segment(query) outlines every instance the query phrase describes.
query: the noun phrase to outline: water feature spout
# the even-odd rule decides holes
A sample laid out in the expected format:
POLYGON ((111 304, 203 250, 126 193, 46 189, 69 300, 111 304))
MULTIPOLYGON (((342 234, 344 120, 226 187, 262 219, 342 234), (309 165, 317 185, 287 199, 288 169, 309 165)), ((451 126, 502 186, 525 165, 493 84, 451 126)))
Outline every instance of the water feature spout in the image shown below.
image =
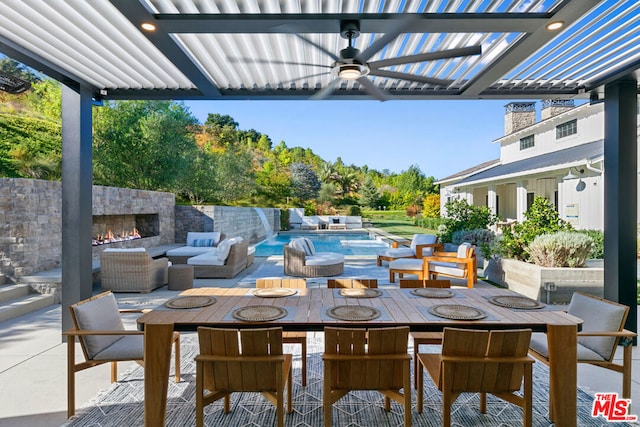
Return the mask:
POLYGON ((264 226, 266 235, 266 238, 272 238, 274 234, 272 229, 268 221, 264 212, 261 208, 258 208, 254 207, 253 209, 256 211, 264 226))

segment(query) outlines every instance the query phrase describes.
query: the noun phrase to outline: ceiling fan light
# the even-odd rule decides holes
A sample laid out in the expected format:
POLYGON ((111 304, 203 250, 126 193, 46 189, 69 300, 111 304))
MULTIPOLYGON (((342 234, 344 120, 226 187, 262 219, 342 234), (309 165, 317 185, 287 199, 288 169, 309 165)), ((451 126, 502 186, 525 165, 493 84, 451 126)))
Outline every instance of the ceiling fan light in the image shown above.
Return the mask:
POLYGON ((339 77, 344 79, 351 80, 355 80, 361 77, 362 75, 361 69, 359 65, 352 65, 346 64, 348 65, 342 65, 338 73, 339 77))
POLYGON ((551 31, 555 31, 561 29, 564 25, 564 21, 555 21, 550 23, 546 25, 547 30, 551 31))

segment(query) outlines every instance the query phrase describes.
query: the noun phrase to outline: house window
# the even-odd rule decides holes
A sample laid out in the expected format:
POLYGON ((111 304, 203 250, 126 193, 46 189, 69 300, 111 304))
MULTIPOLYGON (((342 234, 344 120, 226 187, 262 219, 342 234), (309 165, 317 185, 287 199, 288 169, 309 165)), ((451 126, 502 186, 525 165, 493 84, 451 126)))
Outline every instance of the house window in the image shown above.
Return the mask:
POLYGON ((534 135, 531 135, 520 139, 520 150, 522 150, 533 147, 534 145, 534 135))
POLYGON ((534 201, 535 195, 533 192, 528 192, 526 198, 526 210, 528 211, 531 207, 532 206, 534 201))
POLYGON ((570 121, 569 121, 556 126, 556 139, 560 139, 570 135, 577 134, 577 120, 575 119, 570 121))

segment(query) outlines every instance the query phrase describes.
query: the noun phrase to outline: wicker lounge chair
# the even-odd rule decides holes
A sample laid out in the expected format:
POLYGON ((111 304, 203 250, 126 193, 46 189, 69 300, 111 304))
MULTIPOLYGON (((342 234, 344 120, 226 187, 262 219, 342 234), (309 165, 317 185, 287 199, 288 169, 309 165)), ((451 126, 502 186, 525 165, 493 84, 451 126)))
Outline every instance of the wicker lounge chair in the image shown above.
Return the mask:
POLYGON ((289 245, 284 245, 284 272, 286 275, 300 277, 322 277, 339 275, 343 273, 344 269, 344 257, 340 254, 329 252, 318 252, 311 256, 306 256, 304 251, 293 248, 289 245))

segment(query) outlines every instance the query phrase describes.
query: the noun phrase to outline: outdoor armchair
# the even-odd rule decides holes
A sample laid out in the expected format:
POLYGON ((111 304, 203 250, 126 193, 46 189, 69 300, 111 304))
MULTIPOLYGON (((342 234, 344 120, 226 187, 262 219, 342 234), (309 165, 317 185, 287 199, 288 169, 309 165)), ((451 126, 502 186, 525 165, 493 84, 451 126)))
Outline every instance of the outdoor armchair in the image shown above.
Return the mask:
POLYGON ((100 265, 101 285, 103 290, 117 292, 138 292, 147 293, 168 283, 168 258, 153 259, 144 248, 133 248, 131 249, 107 249, 100 255, 100 265))
MULTIPOLYGON (((567 312, 583 320, 582 328, 578 334, 577 363, 585 363, 609 369, 622 374, 622 396, 626 399, 631 399, 632 355, 632 339, 638 334, 624 329, 629 307, 621 304, 576 291, 572 296, 567 312), (614 357, 619 344, 623 346, 623 359, 621 364, 615 361, 614 357)), ((531 355, 545 364, 549 365, 547 338, 545 333, 534 333, 531 342, 531 355)))
POLYGON ((437 236, 426 234, 414 234, 409 247, 398 247, 399 243, 395 241, 391 243, 393 247, 384 249, 378 252, 377 257, 377 265, 382 266, 382 261, 386 261, 390 262, 396 259, 403 258, 420 258, 424 256, 433 254, 434 251, 442 248, 441 244, 437 243, 437 236))
MULTIPOLYGON (((111 363, 111 382, 115 382, 117 378, 117 361, 134 361, 144 366, 144 331, 125 330, 114 295, 110 292, 104 292, 70 306, 71 315, 74 324, 74 328, 63 333, 67 338, 68 349, 67 354, 68 417, 75 415, 75 373, 85 369, 107 363, 111 363), (75 362, 75 348, 76 336, 79 340, 85 358, 85 362, 75 362)), ((174 331, 172 339, 175 347, 175 381, 180 382, 180 334, 174 331)), ((140 310, 126 310, 126 312, 143 312, 140 310)))

